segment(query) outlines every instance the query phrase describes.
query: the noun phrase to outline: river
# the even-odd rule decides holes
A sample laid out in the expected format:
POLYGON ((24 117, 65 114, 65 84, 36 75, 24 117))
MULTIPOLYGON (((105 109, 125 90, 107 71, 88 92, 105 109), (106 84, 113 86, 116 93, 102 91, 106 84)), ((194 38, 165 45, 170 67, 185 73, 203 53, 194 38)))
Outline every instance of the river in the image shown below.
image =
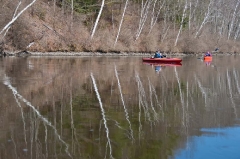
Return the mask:
POLYGON ((33 159, 53 159, 84 158, 98 159, 102 158, 147 159, 211 159, 215 158, 222 159, 240 159, 240 119, 240 68, 240 55, 216 55, 211 62, 204 62, 200 56, 182 56, 182 65, 154 65, 142 63, 141 56, 126 56, 122 57, 106 56, 77 56, 73 57, 63 56, 55 57, 51 56, 9 57, 0 57, 0 90, 1 96, 0 105, 1 109, 0 122, 0 157, 6 159, 33 159))

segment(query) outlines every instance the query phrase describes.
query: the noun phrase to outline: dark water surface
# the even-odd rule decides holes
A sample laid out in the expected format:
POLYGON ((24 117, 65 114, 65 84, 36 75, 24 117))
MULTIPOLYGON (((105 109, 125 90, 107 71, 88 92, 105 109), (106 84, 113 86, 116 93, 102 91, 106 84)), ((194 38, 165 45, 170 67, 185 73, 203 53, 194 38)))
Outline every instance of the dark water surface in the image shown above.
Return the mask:
POLYGON ((102 159, 106 158, 129 159, 240 159, 240 153, 240 71, 240 56, 213 56, 213 61, 207 63, 195 56, 183 57, 182 66, 155 66, 142 63, 141 57, 14 57, 0 58, 0 91, 1 95, 0 106, 0 159, 66 159, 70 158, 79 159, 102 159))

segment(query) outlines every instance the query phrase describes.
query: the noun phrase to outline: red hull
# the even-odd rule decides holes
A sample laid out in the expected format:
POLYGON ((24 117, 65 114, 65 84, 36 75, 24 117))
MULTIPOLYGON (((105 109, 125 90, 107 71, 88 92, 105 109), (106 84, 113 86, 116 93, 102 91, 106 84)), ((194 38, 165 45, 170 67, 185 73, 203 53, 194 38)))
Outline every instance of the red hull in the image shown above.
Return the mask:
POLYGON ((182 66, 182 64, 180 63, 163 63, 159 62, 161 63, 151 62, 143 62, 143 64, 157 66, 182 66))
POLYGON ((212 61, 212 56, 204 56, 204 61, 212 61))
POLYGON ((143 62, 158 63, 180 63, 182 60, 183 59, 175 58, 142 58, 143 62))

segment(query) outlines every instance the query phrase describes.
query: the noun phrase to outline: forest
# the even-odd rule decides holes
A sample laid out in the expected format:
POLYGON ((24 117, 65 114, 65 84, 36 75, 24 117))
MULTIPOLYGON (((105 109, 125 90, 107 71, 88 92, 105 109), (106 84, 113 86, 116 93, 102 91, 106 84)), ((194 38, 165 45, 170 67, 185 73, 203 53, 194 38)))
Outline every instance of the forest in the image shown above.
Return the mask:
POLYGON ((21 50, 36 52, 100 52, 104 53, 109 52, 119 53, 124 52, 153 52, 157 50, 167 53, 181 52, 182 53, 196 53, 208 51, 212 51, 216 48, 225 53, 240 53, 240 8, 239 10, 240 0, 21 0, 17 1, 7 0, 0 0, 0 52, 7 51, 13 52, 21 50))

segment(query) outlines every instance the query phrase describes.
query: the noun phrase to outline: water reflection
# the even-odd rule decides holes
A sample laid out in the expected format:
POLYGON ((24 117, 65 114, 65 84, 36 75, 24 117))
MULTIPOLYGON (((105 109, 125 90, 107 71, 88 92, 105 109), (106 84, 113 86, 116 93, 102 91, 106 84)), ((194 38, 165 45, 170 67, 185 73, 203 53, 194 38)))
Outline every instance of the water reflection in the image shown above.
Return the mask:
POLYGON ((180 63, 155 63, 147 62, 143 62, 143 64, 151 66, 153 69, 154 67, 155 72, 158 73, 160 72, 167 67, 178 66, 182 66, 182 64, 180 63))
POLYGON ((131 134, 131 138, 134 140, 132 127, 131 124, 130 120, 129 119, 128 111, 125 104, 122 93, 121 85, 119 79, 117 69, 115 64, 115 73, 117 80, 119 90, 121 98, 122 103, 123 105, 126 118, 126 120, 127 120, 129 124, 129 128, 131 133, 129 134, 131 134))
MULTIPOLYGON (((44 123, 45 124, 46 124, 51 127, 54 131, 56 136, 57 136, 61 143, 62 142, 66 147, 66 149, 65 150, 68 155, 71 156, 69 152, 68 151, 68 146, 67 144, 61 137, 58 133, 57 129, 45 118, 41 115, 41 114, 31 103, 18 93, 18 92, 11 84, 8 77, 7 76, 4 80, 4 84, 12 91, 15 98, 16 100, 16 104, 17 102, 20 107, 21 107, 19 102, 16 97, 16 96, 21 100, 35 112, 35 116, 36 114, 44 123)), ((32 150, 32 147, 31 148, 32 150)))
POLYGON ((213 158, 224 159, 228 158, 235 159, 239 159, 240 154, 239 149, 240 136, 235 134, 240 134, 240 127, 230 127, 225 128, 217 128, 207 129, 205 128, 201 129, 202 134, 200 135, 202 136, 194 136, 189 139, 187 143, 189 146, 183 149, 181 149, 176 152, 176 156, 175 159, 187 159, 208 158, 213 158))
MULTIPOLYGON (((99 102, 102 114, 102 119, 103 117, 104 124, 106 131, 106 135, 108 142, 107 140, 106 147, 110 146, 109 147, 109 152, 110 150, 109 154, 110 158, 113 158, 112 154, 112 150, 111 141, 109 135, 109 129, 107 125, 107 119, 106 121, 105 111, 102 104, 101 98, 99 94, 95 79, 94 78, 93 74, 91 72, 91 77, 93 82, 94 88, 95 91, 99 102)), ((106 153, 105 156, 106 158, 106 153)))
MULTIPOLYGON (((221 131, 221 135, 230 135, 229 138, 233 136, 237 139, 239 138, 239 129, 233 126, 239 123, 239 105, 240 99, 239 74, 240 66, 238 61, 240 57, 226 56, 215 57, 211 64, 215 69, 207 69, 204 63, 196 58, 190 56, 183 59, 183 65, 178 66, 143 64, 140 57, 51 57, 5 58, 0 60, 0 74, 1 80, 0 89, 2 96, 0 103, 1 110, 0 123, 0 137, 1 141, 0 154, 3 158, 126 158, 200 158, 205 151, 201 148, 196 149, 194 145, 201 145, 201 141, 211 142, 212 150, 208 150, 205 158, 215 158, 220 154, 219 147, 224 147, 225 156, 229 156, 233 158, 239 154, 232 149, 230 143, 219 137, 219 133, 211 132, 216 130, 221 131), (162 71, 156 76, 156 71, 159 65, 162 71), (225 131, 226 127, 231 133, 225 131), (220 144, 225 142, 225 146, 220 144)), ((234 148, 240 148, 236 143, 234 148)))

